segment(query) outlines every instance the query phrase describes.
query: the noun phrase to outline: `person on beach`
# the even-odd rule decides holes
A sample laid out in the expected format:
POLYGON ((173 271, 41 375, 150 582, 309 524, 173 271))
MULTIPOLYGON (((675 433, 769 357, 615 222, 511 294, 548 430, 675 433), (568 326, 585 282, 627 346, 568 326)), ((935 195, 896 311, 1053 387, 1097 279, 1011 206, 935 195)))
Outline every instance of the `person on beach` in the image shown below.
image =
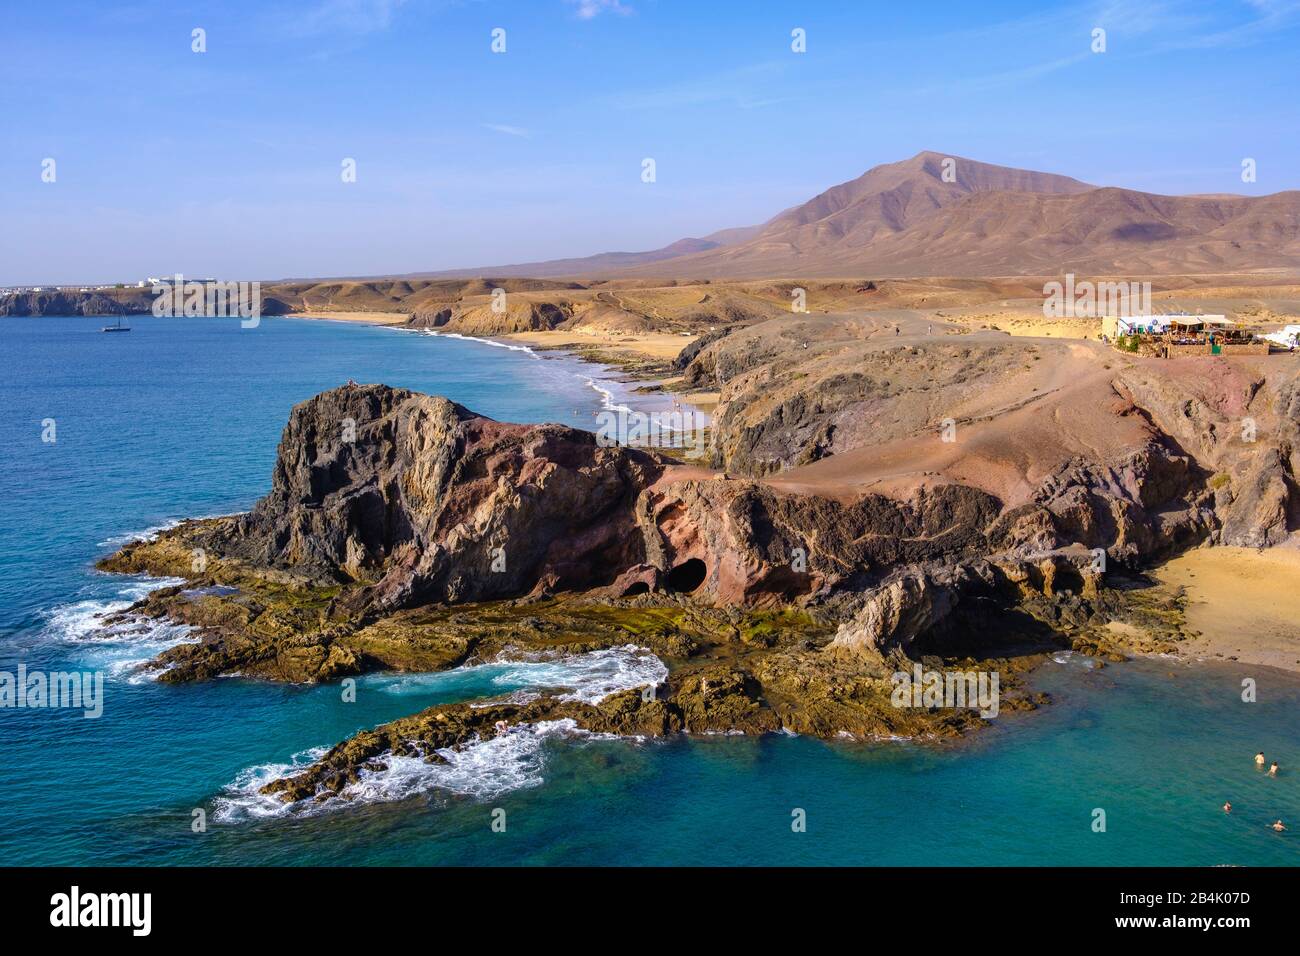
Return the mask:
POLYGON ((1265 757, 1263 751, 1256 753, 1254 760, 1255 764, 1262 767, 1265 763, 1265 757))
POLYGON ((501 735, 507 732, 508 728, 508 723, 504 720, 497 720, 494 725, 497 734, 501 735))
POLYGON ((1270 826, 1271 828, 1277 832, 1281 832, 1287 829, 1280 819, 1270 826))
POLYGON ((1277 777, 1278 767, 1277 762, 1273 762, 1270 766, 1268 771, 1268 775, 1273 777, 1277 777))
POLYGON ((1223 812, 1227 813, 1231 813, 1232 806, 1230 802, 1225 802, 1222 808, 1223 812))

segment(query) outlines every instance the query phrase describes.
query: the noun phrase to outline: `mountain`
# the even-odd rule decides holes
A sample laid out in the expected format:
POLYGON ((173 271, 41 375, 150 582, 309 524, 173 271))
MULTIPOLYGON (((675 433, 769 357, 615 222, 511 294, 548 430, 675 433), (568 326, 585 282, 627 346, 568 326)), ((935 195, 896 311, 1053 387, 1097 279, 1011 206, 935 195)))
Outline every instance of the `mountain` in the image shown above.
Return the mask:
MULTIPOLYGON (((720 230, 703 238, 683 238, 659 249, 642 252, 610 252, 583 257, 496 266, 488 270, 494 274, 538 278, 619 273, 635 267, 683 257, 698 252, 710 250, 750 239, 762 229, 761 225, 720 230)), ((460 270, 406 274, 396 278, 420 279, 433 278, 462 278, 484 274, 482 269, 460 270)))
MULTIPOLYGON (((1065 176, 999 166, 929 151, 903 161, 879 166, 779 214, 760 226, 723 230, 700 239, 685 239, 649 253, 609 253, 583 258, 490 267, 493 274, 536 276, 649 276, 681 278, 750 278, 786 275, 880 277, 1041 275, 1065 272, 1129 275, 1251 271, 1263 269, 1300 270, 1300 191, 1254 197, 1231 195, 1166 196, 1113 187, 1097 187, 1065 176)), ((446 275, 482 274, 481 270, 459 270, 446 275)))

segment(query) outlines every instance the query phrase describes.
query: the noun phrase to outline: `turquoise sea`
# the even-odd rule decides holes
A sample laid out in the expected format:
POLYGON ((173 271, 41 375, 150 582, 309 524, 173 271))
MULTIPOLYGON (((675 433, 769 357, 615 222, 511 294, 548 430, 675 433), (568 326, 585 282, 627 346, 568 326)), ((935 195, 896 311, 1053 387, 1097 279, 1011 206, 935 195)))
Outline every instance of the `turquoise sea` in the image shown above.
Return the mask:
POLYGON ((102 628, 101 613, 125 605, 159 582, 98 574, 90 565, 116 542, 183 517, 246 510, 268 487, 278 438, 292 404, 351 378, 440 393, 497 419, 589 424, 604 400, 587 365, 474 342, 322 321, 271 318, 249 331, 234 320, 132 318, 130 334, 102 335, 96 318, 0 318, 4 363, 0 391, 0 671, 98 669, 106 675, 103 716, 92 721, 69 709, 0 709, 0 864, 871 864, 1294 865, 1300 857, 1300 680, 1261 669, 1160 660, 1095 668, 1066 654, 1034 677, 1055 702, 1033 714, 1000 716, 992 730, 958 747, 820 741, 789 736, 685 738, 656 742, 585 738, 553 726, 469 750, 449 767, 397 766, 350 805, 290 815, 253 797, 257 783, 362 728, 438 703, 561 681, 600 688, 656 663, 629 651, 569 662, 488 665, 437 675, 375 675, 359 680, 357 702, 344 703, 337 687, 280 686, 235 678, 174 688, 139 679, 131 665, 186 635, 157 625, 102 628), (1258 749, 1281 761, 1282 776, 1268 779, 1251 765, 1258 749), (1243 676, 1258 680, 1258 703, 1239 699, 1243 676), (1279 816, 1294 829, 1279 835, 1265 826, 1279 816), (806 811, 806 832, 793 832, 792 813, 806 811), (1096 808, 1106 811, 1106 832, 1092 829, 1096 808), (195 809, 207 817, 206 833, 192 830, 195 809), (56 441, 41 439, 53 418, 56 441), (504 810, 504 833, 490 824, 504 810))

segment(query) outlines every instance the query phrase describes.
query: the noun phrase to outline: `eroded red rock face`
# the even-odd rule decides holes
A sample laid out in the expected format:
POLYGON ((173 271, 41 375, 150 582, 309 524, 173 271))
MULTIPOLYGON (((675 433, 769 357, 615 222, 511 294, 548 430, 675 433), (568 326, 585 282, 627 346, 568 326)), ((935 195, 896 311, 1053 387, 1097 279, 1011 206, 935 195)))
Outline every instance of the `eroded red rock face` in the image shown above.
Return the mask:
POLYGON ((527 426, 497 423, 446 400, 382 386, 350 386, 321 394, 295 408, 282 438, 271 492, 242 520, 222 551, 257 563, 286 568, 311 578, 369 583, 354 600, 364 607, 382 610, 438 601, 455 602, 514 596, 540 590, 579 589, 606 585, 644 556, 632 512, 637 494, 659 476, 663 466, 653 457, 633 450, 599 447, 593 434, 558 425, 527 426))
POLYGON ((618 597, 653 591, 689 594, 694 601, 719 607, 776 605, 885 600, 869 630, 892 634, 914 619, 928 621, 951 604, 942 589, 1006 586, 1051 551, 1103 549, 1112 561, 1136 565, 1222 533, 1231 541, 1257 537, 1269 544, 1290 525, 1289 463, 1283 453, 1255 455, 1250 480, 1237 483, 1234 510, 1217 501, 1190 435, 1182 445, 1150 425, 1151 439, 1120 456, 1069 458, 1047 473, 1023 503, 1009 508, 989 491, 956 482, 923 483, 904 492, 828 496, 758 479, 721 479, 699 469, 671 468, 655 454, 600 445, 591 433, 557 425, 515 425, 491 421, 445 399, 374 385, 334 389, 295 407, 282 438, 271 491, 252 511, 213 534, 216 553, 311 580, 349 583, 343 602, 351 614, 573 590, 618 597), (960 573, 990 560, 1003 568, 997 575, 960 573), (926 613, 912 613, 918 594, 926 613))
POLYGON ((913 501, 901 502, 879 495, 865 495, 850 504, 822 496, 780 493, 756 481, 691 479, 649 488, 638 503, 640 525, 645 536, 647 561, 665 571, 664 585, 673 590, 673 574, 681 574, 686 584, 695 579, 676 570, 695 560, 704 566, 705 576, 690 590, 696 598, 716 605, 789 603, 827 594, 832 588, 863 582, 900 563, 980 555, 988 550, 987 533, 1000 509, 997 499, 976 489, 950 485, 920 491, 913 501))

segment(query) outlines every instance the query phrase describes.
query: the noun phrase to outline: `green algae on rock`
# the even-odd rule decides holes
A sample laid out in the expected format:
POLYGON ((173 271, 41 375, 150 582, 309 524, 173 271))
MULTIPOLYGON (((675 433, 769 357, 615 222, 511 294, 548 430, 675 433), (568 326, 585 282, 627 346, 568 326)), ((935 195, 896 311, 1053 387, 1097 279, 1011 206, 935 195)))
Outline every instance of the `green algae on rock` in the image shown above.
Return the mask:
POLYGON ((782 731, 821 736, 955 738, 988 722, 968 706, 895 706, 892 679, 921 660, 928 669, 992 672, 1000 676, 1001 712, 1031 709, 1044 700, 1028 693, 1021 677, 1050 651, 1071 649, 1109 660, 1177 645, 1178 617, 1150 604, 1139 587, 1109 588, 1130 566, 1211 535, 1216 519, 1199 469, 1137 427, 1137 447, 1114 461, 1064 460, 1014 508, 983 488, 924 481, 910 493, 827 494, 756 479, 722 480, 649 452, 603 446, 589 433, 554 425, 525 426, 496 423, 451 402, 385 386, 347 386, 295 406, 282 438, 271 490, 248 514, 183 523, 102 560, 101 570, 183 577, 186 585, 157 590, 128 611, 193 625, 199 640, 167 649, 150 666, 162 681, 177 683, 226 675, 311 683, 380 671, 426 672, 539 655, 563 657, 632 646, 652 652, 668 669, 664 681, 589 701, 550 691, 526 700, 495 700, 439 707, 357 734, 295 777, 267 786, 288 801, 338 793, 387 754, 428 760, 520 725, 565 720, 588 732, 636 735, 782 731))

